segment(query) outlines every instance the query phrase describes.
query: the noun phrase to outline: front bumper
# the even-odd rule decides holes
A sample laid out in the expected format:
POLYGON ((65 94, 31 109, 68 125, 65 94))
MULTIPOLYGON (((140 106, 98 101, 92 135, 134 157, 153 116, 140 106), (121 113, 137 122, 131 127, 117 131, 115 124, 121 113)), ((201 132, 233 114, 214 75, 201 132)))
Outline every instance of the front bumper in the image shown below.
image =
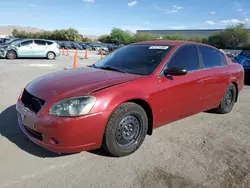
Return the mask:
POLYGON ((6 56, 6 50, 2 49, 0 49, 0 57, 5 58, 6 56))
POLYGON ((71 118, 57 117, 49 115, 43 116, 35 114, 24 107, 21 101, 18 101, 16 107, 18 115, 18 122, 19 126, 26 136, 35 143, 53 152, 58 153, 72 153, 90 150, 96 149, 101 147, 104 132, 109 116, 111 112, 104 112, 81 117, 71 118))
POLYGON ((57 57, 61 56, 61 52, 60 51, 56 53, 56 57, 57 57))

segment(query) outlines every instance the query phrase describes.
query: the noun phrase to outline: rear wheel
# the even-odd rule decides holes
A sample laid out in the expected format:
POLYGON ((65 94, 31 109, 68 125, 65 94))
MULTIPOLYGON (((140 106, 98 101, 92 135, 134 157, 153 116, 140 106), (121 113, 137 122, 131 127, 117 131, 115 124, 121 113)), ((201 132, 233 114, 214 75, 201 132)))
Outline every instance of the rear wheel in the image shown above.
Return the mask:
POLYGON ((221 114, 225 114, 230 112, 233 108, 236 100, 237 92, 235 85, 231 83, 227 89, 223 98, 219 106, 219 107, 216 108, 215 111, 221 114))
POLYGON ((118 107, 118 108, 112 115, 108 123, 106 128, 103 142, 104 148, 107 152, 114 156, 120 157, 128 155, 136 151, 141 145, 145 139, 148 127, 148 119, 146 113, 142 107, 134 103, 128 102, 118 107))
POLYGON ((11 50, 7 52, 6 57, 8 59, 16 59, 17 57, 17 55, 15 51, 13 50, 11 50))
POLYGON ((53 52, 48 52, 47 55, 47 59, 51 60, 55 59, 55 53, 53 52))

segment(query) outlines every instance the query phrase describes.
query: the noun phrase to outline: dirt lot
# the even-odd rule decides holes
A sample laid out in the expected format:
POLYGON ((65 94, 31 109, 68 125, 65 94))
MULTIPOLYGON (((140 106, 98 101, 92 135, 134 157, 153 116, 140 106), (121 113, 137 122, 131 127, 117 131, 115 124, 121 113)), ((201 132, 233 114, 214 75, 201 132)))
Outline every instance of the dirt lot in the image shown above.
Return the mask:
MULTIPOLYGON (((0 60, 0 149, 0 187, 23 188, 38 188, 49 187, 53 188, 74 187, 78 188, 97 187, 149 188, 153 187, 158 188, 164 187, 171 188, 250 188, 250 120, 249 116, 250 108, 250 86, 245 86, 244 91, 240 94, 238 103, 230 114, 222 115, 207 113, 201 113, 197 115, 168 125, 155 130, 152 136, 148 136, 140 149, 132 155, 121 158, 113 158, 105 155, 103 151, 99 150, 70 155, 59 155, 49 152, 30 142, 18 128, 14 106, 21 89, 30 81, 37 76, 61 69, 73 67, 73 56, 71 52, 71 57, 61 57, 54 61, 25 59, 12 61, 0 60)), ((92 54, 88 60, 79 59, 80 66, 91 64, 98 60, 99 56, 92 54)))

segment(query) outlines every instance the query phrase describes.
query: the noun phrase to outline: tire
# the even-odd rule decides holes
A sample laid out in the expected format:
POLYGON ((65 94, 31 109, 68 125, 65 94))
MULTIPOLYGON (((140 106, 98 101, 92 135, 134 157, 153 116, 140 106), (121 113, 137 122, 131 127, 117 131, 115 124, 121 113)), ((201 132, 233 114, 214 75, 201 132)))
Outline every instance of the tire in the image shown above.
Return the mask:
POLYGON ((148 127, 148 118, 146 113, 142 107, 137 104, 131 102, 127 102, 119 106, 115 112, 113 113, 108 122, 105 130, 103 142, 103 148, 111 155, 116 157, 120 157, 125 156, 131 154, 137 150, 141 145, 145 139, 148 127))
POLYGON ((249 85, 250 83, 250 71, 249 70, 245 70, 244 72, 244 76, 245 80, 244 81, 246 85, 249 85))
POLYGON ((51 60, 55 59, 56 56, 54 52, 48 52, 47 55, 47 59, 51 60))
POLYGON ((230 112, 233 108, 235 103, 237 94, 237 90, 234 84, 231 83, 227 89, 223 98, 222 99, 221 103, 220 104, 215 110, 217 113, 223 114, 226 114, 230 112))
POLYGON ((6 53, 6 58, 9 59, 16 59, 17 57, 17 53, 13 50, 11 50, 6 53))

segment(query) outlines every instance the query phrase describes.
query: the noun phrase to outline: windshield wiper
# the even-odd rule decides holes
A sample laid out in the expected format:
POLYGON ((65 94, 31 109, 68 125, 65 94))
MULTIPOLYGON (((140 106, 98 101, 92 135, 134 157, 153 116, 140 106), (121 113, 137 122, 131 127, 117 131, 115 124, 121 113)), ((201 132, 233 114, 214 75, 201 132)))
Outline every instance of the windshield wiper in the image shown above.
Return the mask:
POLYGON ((128 72, 124 71, 108 66, 104 67, 97 67, 100 69, 107 70, 116 71, 119 72, 126 73, 128 72))

